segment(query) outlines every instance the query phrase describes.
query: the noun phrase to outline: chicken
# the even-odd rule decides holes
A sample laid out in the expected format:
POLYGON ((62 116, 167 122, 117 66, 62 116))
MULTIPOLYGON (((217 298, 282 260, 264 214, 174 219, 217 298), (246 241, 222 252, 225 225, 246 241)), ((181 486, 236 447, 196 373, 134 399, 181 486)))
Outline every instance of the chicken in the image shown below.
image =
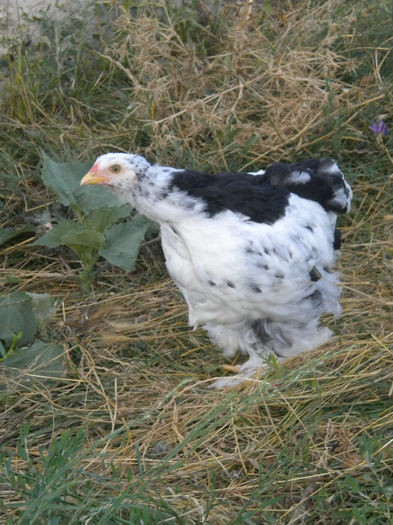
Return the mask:
POLYGON ((278 361, 319 346, 331 336, 331 330, 318 325, 322 313, 340 314, 339 298, 341 293, 338 275, 334 271, 339 246, 336 231, 336 214, 349 212, 352 192, 335 162, 329 159, 309 160, 292 165, 277 163, 258 173, 222 173, 214 175, 150 164, 143 157, 134 154, 110 153, 98 157, 92 168, 81 181, 81 185, 98 184, 107 186, 124 202, 133 205, 139 212, 160 224, 162 244, 168 271, 188 305, 189 323, 192 327, 203 326, 211 339, 223 352, 224 358, 232 358, 238 352, 248 356, 248 360, 237 369, 237 375, 218 379, 213 385, 217 388, 231 386, 254 376, 272 353, 278 361))

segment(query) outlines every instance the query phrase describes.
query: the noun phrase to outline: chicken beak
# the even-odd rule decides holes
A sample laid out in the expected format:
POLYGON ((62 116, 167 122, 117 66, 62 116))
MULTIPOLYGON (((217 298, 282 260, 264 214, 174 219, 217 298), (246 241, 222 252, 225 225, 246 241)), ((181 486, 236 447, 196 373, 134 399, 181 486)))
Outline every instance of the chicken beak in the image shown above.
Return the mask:
POLYGON ((103 175, 97 174, 96 170, 90 170, 82 179, 80 183, 81 187, 82 186, 90 184, 96 184, 107 185, 109 182, 109 178, 103 175))

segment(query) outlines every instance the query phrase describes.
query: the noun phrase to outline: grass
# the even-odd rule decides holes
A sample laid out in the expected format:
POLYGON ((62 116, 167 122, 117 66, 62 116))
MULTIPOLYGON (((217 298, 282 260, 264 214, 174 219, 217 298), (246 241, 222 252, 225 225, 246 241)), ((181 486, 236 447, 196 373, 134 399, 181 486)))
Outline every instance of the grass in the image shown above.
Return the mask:
POLYGON ((46 337, 63 345, 68 373, 49 384, 1 390, 0 523, 203 524, 393 523, 393 455, 392 192, 392 132, 378 140, 367 130, 371 120, 383 118, 391 130, 393 108, 392 1, 322 1, 254 2, 249 13, 246 4, 190 2, 185 9, 169 2, 143 3, 120 1, 96 3, 96 21, 89 31, 72 15, 60 29, 43 14, 41 24, 49 38, 28 46, 15 42, 1 78, 0 160, 1 228, 50 221, 65 212, 40 182, 40 148, 59 160, 71 157, 87 160, 109 150, 138 152, 157 162, 218 170, 259 168, 275 160, 327 155, 337 158, 353 187, 355 196, 352 213, 341 221, 344 240, 342 253, 343 315, 336 321, 325 319, 337 335, 321 349, 289 361, 238 392, 214 392, 207 388, 212 378, 223 373, 223 360, 201 330, 189 332, 184 301, 167 275, 159 243, 153 240, 143 244, 135 273, 127 274, 100 259, 94 287, 89 296, 82 295, 76 275, 77 262, 66 249, 50 250, 29 246, 34 236, 28 232, 1 247, 0 281, 5 293, 15 290, 50 293, 58 298, 57 314, 49 321, 46 337))

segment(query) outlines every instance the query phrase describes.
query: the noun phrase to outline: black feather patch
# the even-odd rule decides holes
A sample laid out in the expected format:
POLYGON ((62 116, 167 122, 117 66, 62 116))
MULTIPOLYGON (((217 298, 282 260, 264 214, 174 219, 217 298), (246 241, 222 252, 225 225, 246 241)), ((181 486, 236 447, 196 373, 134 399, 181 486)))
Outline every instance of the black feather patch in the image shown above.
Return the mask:
POLYGON ((320 307, 323 303, 323 298, 322 294, 320 290, 316 290, 308 296, 304 298, 304 300, 309 301, 311 301, 312 305, 316 308, 320 307))
POLYGON ((311 281, 315 282, 319 280, 321 277, 321 273, 314 267, 313 267, 310 272, 310 277, 311 281))
POLYGON ((334 242, 333 244, 334 250, 339 250, 341 247, 342 242, 341 237, 341 231, 337 229, 335 229, 334 234, 334 242))
POLYGON ((267 332, 264 326, 264 320, 256 320, 251 323, 251 327, 256 337, 260 340, 262 344, 267 344, 271 339, 271 337, 267 332))
POLYGON ((322 205, 326 211, 332 211, 336 213, 347 213, 347 203, 341 203, 335 200, 337 192, 343 191, 348 196, 348 190, 344 182, 343 176, 340 170, 332 171, 335 164, 333 160, 326 158, 322 159, 308 159, 292 164, 288 164, 280 162, 270 165, 266 170, 264 174, 256 177, 262 180, 268 180, 274 185, 287 188, 290 192, 294 193, 303 198, 315 201, 322 205), (302 173, 309 176, 308 180, 296 182, 296 175, 302 173))
POLYGON ((185 192, 190 196, 200 199, 204 202, 206 212, 212 217, 221 212, 228 210, 243 214, 254 222, 272 224, 284 216, 290 194, 286 188, 274 186, 267 180, 261 182, 258 178, 248 174, 228 173, 223 173, 216 175, 204 174, 187 170, 174 172, 170 190, 177 189, 185 192))

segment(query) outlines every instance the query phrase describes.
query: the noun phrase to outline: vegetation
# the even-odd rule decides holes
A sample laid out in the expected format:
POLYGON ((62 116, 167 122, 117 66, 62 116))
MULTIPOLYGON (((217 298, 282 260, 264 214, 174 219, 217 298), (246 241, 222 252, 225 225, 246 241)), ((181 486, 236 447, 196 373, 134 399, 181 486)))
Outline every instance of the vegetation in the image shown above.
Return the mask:
POLYGON ((110 262, 128 271, 134 270, 140 244, 144 237, 151 223, 147 218, 138 215, 117 225, 118 219, 123 219, 131 214, 132 210, 130 206, 121 204, 115 196, 96 187, 88 190, 80 186, 81 179, 90 167, 91 163, 87 165, 73 161, 62 163, 56 163, 44 154, 43 159, 44 163, 42 178, 44 183, 56 193, 60 203, 72 210, 76 220, 59 217, 58 222, 32 244, 54 248, 64 245, 76 253, 81 263, 80 280, 83 291, 88 292, 94 275, 94 268, 100 256, 104 257, 110 262))
POLYGON ((37 44, 10 42, 10 55, 0 66, 0 195, 0 293, 0 523, 197 524, 393 523, 393 328, 392 321, 393 217, 392 213, 393 7, 391 0, 317 0, 233 2, 116 0, 95 2, 95 20, 71 16, 61 26, 42 13, 42 37, 37 44), (268 374, 237 391, 217 392, 208 388, 213 378, 223 374, 223 359, 201 330, 189 331, 186 306, 166 272, 157 234, 139 217, 97 195, 88 204, 77 190, 77 178, 98 154, 110 151, 136 151, 152 161, 215 171, 258 169, 273 161, 327 155, 336 158, 354 189, 354 206, 349 216, 341 221, 344 242, 342 252, 343 313, 339 320, 325 319, 337 335, 319 350, 290 359, 282 366, 269 365, 268 374), (122 264, 109 253, 131 222, 137 240, 125 243, 134 254, 121 254, 122 264), (58 174, 67 179, 68 185, 55 185, 58 174))

